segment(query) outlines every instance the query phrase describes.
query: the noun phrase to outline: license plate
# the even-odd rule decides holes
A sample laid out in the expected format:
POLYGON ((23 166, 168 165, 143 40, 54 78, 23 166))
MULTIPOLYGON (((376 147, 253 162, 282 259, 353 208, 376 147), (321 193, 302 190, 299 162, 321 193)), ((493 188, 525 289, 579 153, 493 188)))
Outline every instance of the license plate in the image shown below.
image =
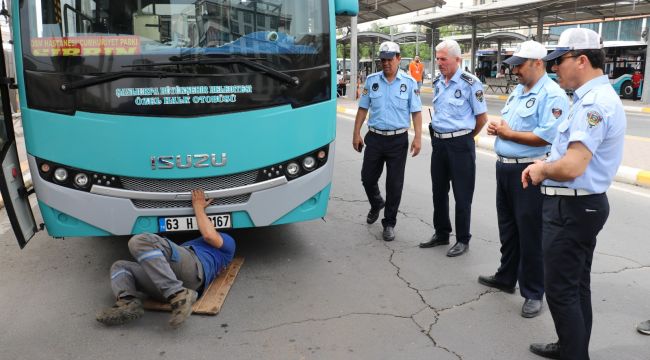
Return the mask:
MULTIPOLYGON (((195 217, 161 217, 159 220, 159 231, 162 232, 184 231, 193 230, 198 230, 198 224, 195 217)), ((230 214, 217 214, 215 215, 208 215, 208 217, 216 229, 232 228, 232 227, 230 214)))

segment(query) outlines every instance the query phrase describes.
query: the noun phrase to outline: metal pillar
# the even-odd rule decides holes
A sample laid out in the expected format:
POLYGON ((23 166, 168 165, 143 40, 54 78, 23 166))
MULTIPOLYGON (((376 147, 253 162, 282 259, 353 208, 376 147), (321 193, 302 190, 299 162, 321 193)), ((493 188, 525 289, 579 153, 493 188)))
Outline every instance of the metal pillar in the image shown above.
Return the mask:
POLYGON ((374 73, 378 71, 376 67, 375 60, 375 44, 374 40, 371 44, 371 72, 374 73))
POLYGON ((470 72, 474 72, 476 67, 477 53, 477 43, 476 39, 477 35, 477 21, 474 17, 472 20, 472 28, 471 49, 471 63, 470 61, 471 67, 470 72))
POLYGON ((646 104, 650 104, 650 66, 648 66, 648 62, 650 59, 650 27, 646 27, 645 33, 647 34, 645 39, 647 44, 646 49, 646 53, 644 65, 645 66, 642 90, 641 102, 646 104))
POLYGON ((542 10, 537 10, 537 30, 536 41, 543 44, 543 24, 544 26, 543 20, 544 18, 542 10))
POLYGON ((502 58, 501 53, 502 45, 502 41, 503 40, 499 39, 497 41, 497 74, 500 72, 502 64, 502 58))
POLYGON ((419 56, 419 39, 420 25, 417 25, 416 28, 416 42, 415 55, 418 56, 419 56))
POLYGON ((434 77, 435 79, 436 59, 436 51, 435 47, 439 41, 439 32, 437 28, 431 28, 432 32, 431 45, 431 57, 430 72, 432 75, 432 81, 434 77))
POLYGON ((358 78, 358 49, 357 36, 358 32, 357 25, 357 16, 351 18, 350 57, 351 61, 350 80, 350 88, 347 94, 350 99, 356 100, 356 93, 358 78))

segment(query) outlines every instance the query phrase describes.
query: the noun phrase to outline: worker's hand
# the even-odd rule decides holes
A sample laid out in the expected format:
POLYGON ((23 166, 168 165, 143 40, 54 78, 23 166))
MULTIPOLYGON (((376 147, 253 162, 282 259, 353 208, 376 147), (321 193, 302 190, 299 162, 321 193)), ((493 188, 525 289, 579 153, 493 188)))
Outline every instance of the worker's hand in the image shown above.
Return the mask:
POLYGON ((531 182, 534 185, 538 185, 545 179, 544 168, 544 161, 540 160, 536 160, 533 164, 529 165, 522 173, 521 179, 523 188, 526 189, 531 182))
POLYGON ((411 144, 410 151, 413 157, 418 155, 421 149, 421 138, 415 137, 414 138, 411 144))
POLYGON ((359 134, 354 134, 352 143, 354 150, 358 151, 356 152, 361 152, 364 146, 364 142, 362 138, 359 134))
POLYGON ((207 199, 206 200, 204 191, 201 189, 196 189, 192 190, 192 204, 195 211, 199 210, 203 210, 211 204, 214 199, 207 199))

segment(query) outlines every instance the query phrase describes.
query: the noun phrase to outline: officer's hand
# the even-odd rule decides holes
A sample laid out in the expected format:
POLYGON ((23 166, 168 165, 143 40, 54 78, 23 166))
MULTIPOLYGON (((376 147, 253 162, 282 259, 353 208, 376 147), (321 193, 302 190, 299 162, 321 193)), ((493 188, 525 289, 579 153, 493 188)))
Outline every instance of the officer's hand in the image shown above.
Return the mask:
POLYGON ((410 148, 410 152, 412 153, 412 157, 417 156, 419 153, 421 149, 421 139, 419 138, 414 138, 410 148))
POLYGON ((522 173, 522 182, 523 188, 527 188, 530 182, 534 185, 538 185, 545 179, 544 168, 544 161, 536 160, 534 164, 529 165, 522 173))
POLYGON ((511 130, 507 122, 502 119, 498 121, 490 124, 491 125, 493 125, 494 133, 494 135, 498 136, 503 139, 508 139, 510 130, 511 130))
POLYGON ((364 144, 364 142, 361 136, 357 134, 356 133, 353 137, 353 139, 352 143, 353 147, 357 152, 361 152, 363 148, 364 144))
POLYGON ((490 135, 496 136, 497 134, 497 126, 495 122, 491 121, 489 121, 487 127, 487 134, 490 135))

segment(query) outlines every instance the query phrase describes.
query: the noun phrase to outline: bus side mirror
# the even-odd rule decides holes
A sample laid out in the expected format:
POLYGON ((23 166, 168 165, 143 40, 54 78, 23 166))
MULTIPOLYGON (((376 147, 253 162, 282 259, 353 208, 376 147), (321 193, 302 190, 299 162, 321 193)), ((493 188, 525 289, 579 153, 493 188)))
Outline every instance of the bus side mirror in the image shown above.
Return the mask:
POLYGON ((359 0, 334 0, 335 12, 336 15, 351 16, 357 16, 359 11, 359 0))

